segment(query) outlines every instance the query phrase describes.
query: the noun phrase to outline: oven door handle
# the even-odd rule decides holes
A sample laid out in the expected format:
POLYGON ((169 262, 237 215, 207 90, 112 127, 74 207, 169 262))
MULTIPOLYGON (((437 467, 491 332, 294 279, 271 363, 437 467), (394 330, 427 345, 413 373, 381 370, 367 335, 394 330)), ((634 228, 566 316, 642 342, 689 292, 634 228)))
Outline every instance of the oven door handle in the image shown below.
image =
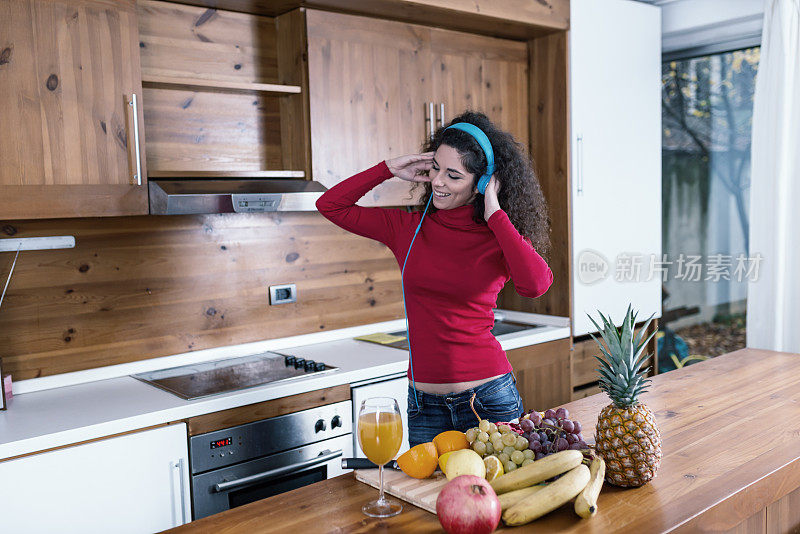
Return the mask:
POLYGON ((248 476, 243 478, 230 481, 221 482, 214 485, 214 492, 224 492, 248 486, 258 482, 282 476, 286 474, 310 468, 333 460, 342 456, 344 451, 338 450, 336 451, 327 453, 305 461, 274 469, 248 476))

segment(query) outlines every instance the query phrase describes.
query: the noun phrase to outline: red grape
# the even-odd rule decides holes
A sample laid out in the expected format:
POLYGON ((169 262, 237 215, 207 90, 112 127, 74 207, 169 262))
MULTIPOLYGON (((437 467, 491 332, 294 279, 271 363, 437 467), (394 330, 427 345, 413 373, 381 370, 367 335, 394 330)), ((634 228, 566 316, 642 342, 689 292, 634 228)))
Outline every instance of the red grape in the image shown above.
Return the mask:
POLYGON ((520 424, 521 427, 524 432, 529 433, 534 430, 535 425, 534 424, 530 419, 523 419, 520 424))

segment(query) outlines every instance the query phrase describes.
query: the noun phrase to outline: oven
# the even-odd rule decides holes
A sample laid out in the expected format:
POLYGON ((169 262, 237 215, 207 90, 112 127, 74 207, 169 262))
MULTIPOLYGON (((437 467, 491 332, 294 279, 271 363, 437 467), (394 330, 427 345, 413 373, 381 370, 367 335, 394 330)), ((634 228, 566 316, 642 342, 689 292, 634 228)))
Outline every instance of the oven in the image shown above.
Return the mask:
POLYGON ((348 400, 194 436, 189 441, 193 513, 193 519, 198 519, 342 474, 341 458, 353 456, 352 402, 348 400))

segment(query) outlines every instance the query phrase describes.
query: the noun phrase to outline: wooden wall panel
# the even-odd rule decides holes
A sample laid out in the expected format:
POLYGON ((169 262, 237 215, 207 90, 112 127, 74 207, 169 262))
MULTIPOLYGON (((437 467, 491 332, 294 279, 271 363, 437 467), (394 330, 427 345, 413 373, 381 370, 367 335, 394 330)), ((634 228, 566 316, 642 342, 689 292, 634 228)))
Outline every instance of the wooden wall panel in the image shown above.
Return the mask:
MULTIPOLYGON (((151 358, 214 347, 346 327, 402 317, 399 271, 395 259, 382 244, 346 233, 315 213, 283 213, 279 214, 139 217, 1 222, 0 236, 30 237, 52 235, 75 235, 76 249, 21 252, 0 316, 0 350, 5 370, 19 380, 151 358), (297 283, 298 303, 268 307, 268 285, 297 283)), ((7 273, 12 257, 1 258, 0 272, 7 273)))
POLYGON ((529 41, 529 68, 530 82, 529 91, 531 153, 542 189, 548 205, 551 222, 551 250, 545 257, 554 274, 554 282, 546 294, 536 299, 528 299, 517 294, 512 283, 508 284, 499 297, 499 305, 504 308, 528 312, 571 317, 572 298, 571 243, 571 217, 569 161, 568 63, 566 31, 529 41))

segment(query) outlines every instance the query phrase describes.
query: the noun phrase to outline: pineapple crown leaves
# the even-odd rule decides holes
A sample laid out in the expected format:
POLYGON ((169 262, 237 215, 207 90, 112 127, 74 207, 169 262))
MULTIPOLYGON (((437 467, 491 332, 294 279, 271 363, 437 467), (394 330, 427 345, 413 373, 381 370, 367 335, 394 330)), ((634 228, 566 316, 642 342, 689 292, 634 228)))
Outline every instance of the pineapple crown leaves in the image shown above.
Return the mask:
POLYGON ((599 385, 619 407, 625 407, 636 403, 639 396, 646 391, 646 387, 652 380, 644 378, 650 367, 640 371, 642 365, 650 356, 642 353, 648 343, 656 333, 654 332, 645 339, 646 331, 655 314, 651 315, 639 332, 634 336, 637 313, 629 305, 621 327, 617 328, 611 319, 598 311, 603 324, 602 328, 590 315, 589 318, 600 333, 603 343, 594 335, 590 334, 606 358, 594 357, 602 364, 598 370, 600 374, 599 385))

